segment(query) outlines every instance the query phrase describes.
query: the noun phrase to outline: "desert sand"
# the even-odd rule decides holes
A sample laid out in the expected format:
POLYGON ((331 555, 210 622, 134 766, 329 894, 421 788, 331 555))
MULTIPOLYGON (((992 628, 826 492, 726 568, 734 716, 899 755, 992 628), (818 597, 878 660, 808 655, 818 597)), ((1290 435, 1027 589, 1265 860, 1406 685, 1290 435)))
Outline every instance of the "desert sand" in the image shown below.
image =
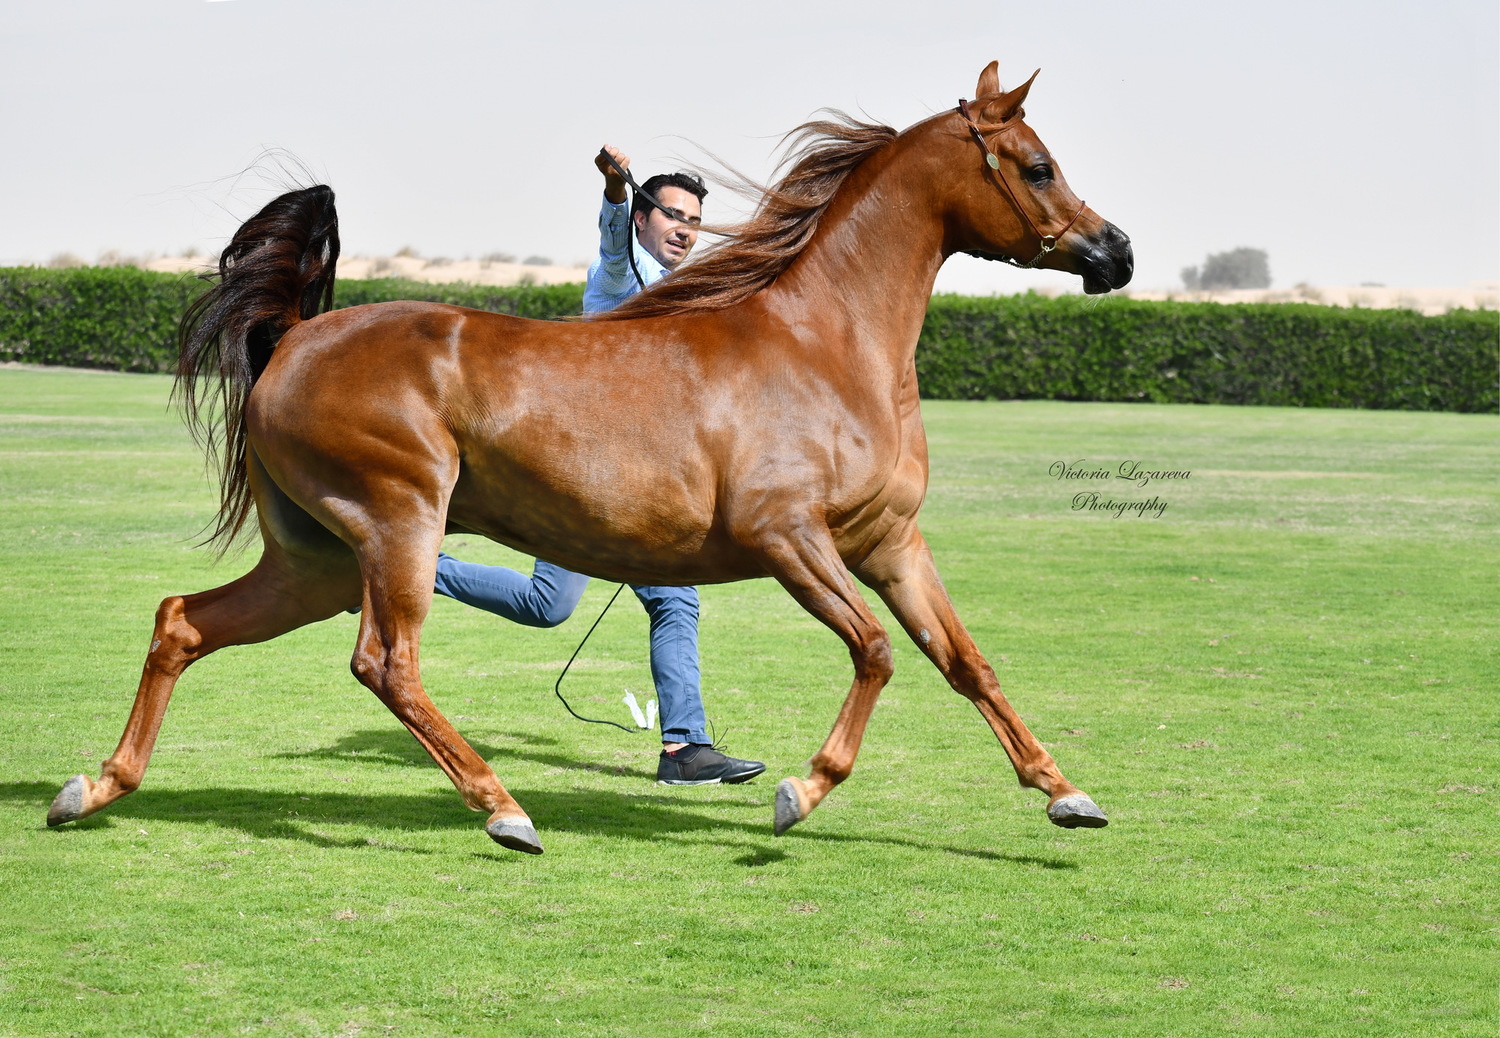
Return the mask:
POLYGON ((1241 290, 1209 292, 1167 291, 1126 291, 1122 294, 1135 299, 1152 300, 1203 301, 1222 303, 1294 302, 1375 309, 1408 309, 1431 315, 1444 313, 1451 309, 1500 309, 1500 281, 1483 281, 1460 287, 1431 287, 1403 288, 1371 285, 1351 286, 1321 286, 1299 285, 1289 289, 1241 290))
MULTIPOLYGON (((359 280, 382 277, 396 277, 430 283, 464 283, 480 285, 495 285, 583 283, 587 275, 587 267, 527 264, 494 260, 469 260, 425 259, 418 256, 399 255, 391 257, 341 257, 337 269, 338 278, 359 280)), ((217 261, 207 257, 163 257, 138 262, 141 268, 169 272, 187 271, 198 272, 213 269, 217 261)))

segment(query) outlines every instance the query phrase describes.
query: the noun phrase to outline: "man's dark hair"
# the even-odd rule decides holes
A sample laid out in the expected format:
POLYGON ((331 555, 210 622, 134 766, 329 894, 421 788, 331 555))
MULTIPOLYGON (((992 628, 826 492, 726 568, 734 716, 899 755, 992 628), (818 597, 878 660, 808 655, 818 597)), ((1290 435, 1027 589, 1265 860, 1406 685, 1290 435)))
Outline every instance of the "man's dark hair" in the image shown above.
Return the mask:
MULTIPOLYGON (((668 186, 678 188, 695 196, 701 203, 706 196, 707 189, 702 179, 695 174, 683 171, 673 173, 658 174, 651 177, 641 185, 642 191, 656 198, 660 189, 668 186)), ((650 203, 643 201, 638 194, 634 199, 631 212, 632 221, 636 213, 650 210, 650 203)))

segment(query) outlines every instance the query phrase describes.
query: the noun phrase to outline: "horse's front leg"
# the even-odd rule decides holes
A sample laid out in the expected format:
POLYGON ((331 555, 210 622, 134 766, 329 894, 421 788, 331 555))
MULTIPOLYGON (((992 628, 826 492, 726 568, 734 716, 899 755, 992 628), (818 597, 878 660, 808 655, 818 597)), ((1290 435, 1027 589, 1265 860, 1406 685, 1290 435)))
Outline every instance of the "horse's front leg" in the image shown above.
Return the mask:
POLYGON ((776 786, 775 831, 778 836, 809 815, 822 799, 851 773, 869 717, 893 670, 889 637, 861 597, 825 526, 811 524, 784 536, 763 549, 769 570, 804 608, 839 635, 849 648, 855 671, 853 684, 826 742, 812 759, 809 779, 787 777, 776 786))
POLYGON ((1049 795, 1047 814, 1053 823, 1066 828, 1105 826, 1108 820, 1093 800, 1066 779, 1049 753, 1042 747, 1002 694, 997 678, 957 616, 935 568, 929 548, 914 523, 889 538, 856 569, 859 576, 877 592, 921 650, 930 658, 954 689, 974 703, 1001 742, 1023 787, 1035 788, 1049 795))

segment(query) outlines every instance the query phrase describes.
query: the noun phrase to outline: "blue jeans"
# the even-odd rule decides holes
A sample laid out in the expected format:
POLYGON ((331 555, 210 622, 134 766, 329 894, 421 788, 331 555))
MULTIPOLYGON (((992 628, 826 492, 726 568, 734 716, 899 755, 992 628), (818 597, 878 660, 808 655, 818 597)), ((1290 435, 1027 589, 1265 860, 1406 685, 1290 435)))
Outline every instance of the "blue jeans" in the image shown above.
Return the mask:
MULTIPOLYGON (((709 743, 701 697, 697 637, 699 612, 698 595, 694 587, 631 586, 650 618, 650 655, 652 675, 658 701, 663 742, 709 743)), ((590 578, 537 559, 530 578, 511 568, 470 563, 439 553, 435 592, 526 626, 555 627, 573 614, 590 578)))

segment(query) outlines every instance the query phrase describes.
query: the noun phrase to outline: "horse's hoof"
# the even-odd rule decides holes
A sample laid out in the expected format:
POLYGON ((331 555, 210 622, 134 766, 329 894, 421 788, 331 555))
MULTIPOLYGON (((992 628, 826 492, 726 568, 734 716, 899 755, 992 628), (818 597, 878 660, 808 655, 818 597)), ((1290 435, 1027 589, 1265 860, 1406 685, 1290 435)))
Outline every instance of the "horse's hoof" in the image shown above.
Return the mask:
POLYGON ((804 818, 806 813, 803 809, 798 780, 790 777, 780 781, 776 788, 774 833, 778 836, 804 818))
POLYGON ((523 818, 493 819, 485 826, 486 831, 493 840, 506 848, 540 856, 543 852, 536 830, 528 818, 523 818))
POLYGON ((1097 828, 1107 826, 1108 819, 1099 807, 1085 794, 1080 792, 1062 797, 1049 804, 1047 811, 1049 819, 1056 825, 1069 829, 1082 827, 1097 828))
POLYGON ((84 817, 90 780, 86 775, 78 774, 69 779, 51 804, 47 817, 47 826, 54 827, 84 817))

